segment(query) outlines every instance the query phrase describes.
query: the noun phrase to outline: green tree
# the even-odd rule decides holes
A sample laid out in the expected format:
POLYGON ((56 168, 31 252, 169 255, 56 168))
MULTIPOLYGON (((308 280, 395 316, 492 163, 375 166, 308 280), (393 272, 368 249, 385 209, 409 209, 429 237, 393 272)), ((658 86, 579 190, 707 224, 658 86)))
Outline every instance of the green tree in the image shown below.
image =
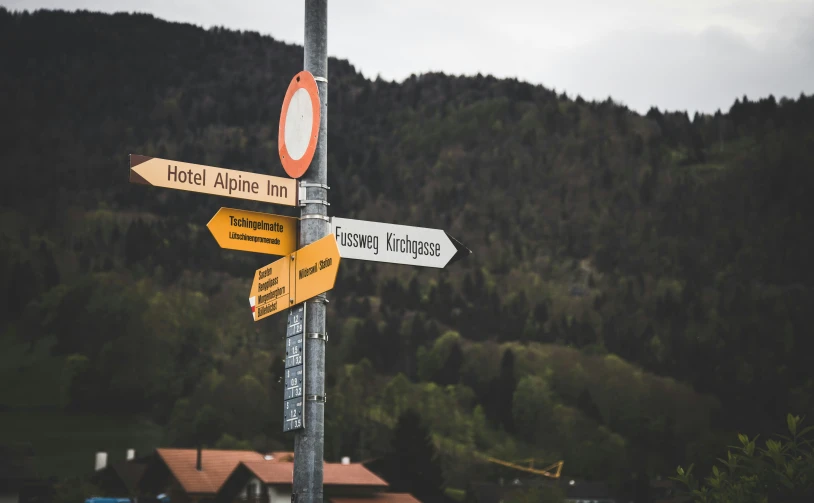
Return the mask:
POLYGON ((546 437, 546 432, 552 429, 551 413, 553 408, 552 395, 549 385, 541 376, 525 376, 519 382, 513 398, 513 415, 517 433, 522 439, 531 443, 542 444, 546 437))
POLYGON ((706 477, 704 483, 698 482, 692 474, 693 464, 685 471, 681 466, 677 470, 678 476, 672 478, 687 487, 695 503, 746 503, 807 502, 814 501, 814 446, 810 434, 814 429, 812 425, 801 429, 802 418, 788 414, 786 419, 790 436, 776 435, 776 439, 766 440, 764 449, 756 447, 757 436, 750 440, 745 434, 738 434, 741 446, 731 446, 726 459, 718 459, 722 466, 714 465, 710 476, 706 477))
POLYGON ((245 440, 239 440, 233 436, 225 432, 217 441, 214 446, 215 449, 233 450, 251 450, 252 446, 250 442, 245 440))
POLYGON ((222 419, 215 408, 207 404, 198 410, 194 417, 194 423, 195 440, 198 445, 205 446, 213 445, 219 439, 224 428, 222 419))
POLYGON ((444 501, 445 482, 437 450, 434 444, 428 428, 423 422, 419 413, 413 409, 408 409, 399 418, 393 434, 390 451, 385 458, 386 473, 385 478, 390 483, 392 492, 410 492, 420 501, 427 503, 434 503, 444 501))
POLYGON ((19 317, 23 310, 31 300, 35 298, 37 294, 37 277, 30 261, 24 261, 11 268, 11 277, 8 286, 8 300, 9 314, 11 314, 13 319, 19 317))
POLYGON ((457 341, 452 344, 445 362, 441 368, 436 374, 434 378, 434 381, 443 386, 450 385, 454 385, 458 383, 460 379, 460 372, 463 361, 463 354, 460 345, 457 341))
POLYGON ((517 384, 517 380, 515 376, 515 357, 512 349, 505 349, 501 360, 499 376, 493 381, 493 392, 492 401, 493 405, 492 414, 493 419, 498 426, 502 426, 507 432, 514 433, 513 400, 517 384))
POLYGON ((407 408, 410 398, 412 390, 412 386, 410 382, 404 374, 399 373, 391 379, 385 387, 383 392, 382 401, 385 411, 395 418, 399 417, 407 408))
POLYGON ((433 381, 441 385, 457 384, 459 378, 461 366, 463 362, 463 354, 460 347, 461 335, 454 331, 447 331, 433 343, 431 348, 420 347, 417 352, 418 368, 418 375, 421 380, 428 381, 433 381))

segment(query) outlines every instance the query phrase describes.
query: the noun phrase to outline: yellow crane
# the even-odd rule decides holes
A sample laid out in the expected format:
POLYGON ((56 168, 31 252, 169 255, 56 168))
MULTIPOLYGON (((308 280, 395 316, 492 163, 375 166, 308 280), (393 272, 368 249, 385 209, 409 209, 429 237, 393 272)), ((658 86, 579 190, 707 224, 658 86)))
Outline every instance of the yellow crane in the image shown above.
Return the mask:
POLYGON ((561 460, 543 468, 534 468, 534 462, 537 461, 533 458, 525 460, 521 460, 514 463, 491 457, 480 453, 476 453, 477 456, 489 462, 497 464, 518 470, 555 479, 560 478, 561 472, 565 461, 561 460), (528 463, 528 467, 516 463, 528 463), (552 470, 557 470, 553 472, 552 470))

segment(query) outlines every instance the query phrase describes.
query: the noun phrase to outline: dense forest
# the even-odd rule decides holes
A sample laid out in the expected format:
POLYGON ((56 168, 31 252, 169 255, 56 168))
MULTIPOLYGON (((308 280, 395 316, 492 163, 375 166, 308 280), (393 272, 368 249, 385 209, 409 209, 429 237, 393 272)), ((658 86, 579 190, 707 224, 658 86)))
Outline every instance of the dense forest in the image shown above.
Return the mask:
MULTIPOLYGON (((426 74, 398 83, 365 79, 347 60, 329 60, 328 171, 331 215, 444 229, 474 251, 469 258, 440 271, 345 260, 330 296, 325 458, 368 459, 388 454, 399 416, 414 410, 432 433, 448 487, 462 487, 474 477, 497 477, 498 467, 480 462, 476 452, 502 459, 564 460, 567 476, 604 480, 621 489, 634 473, 668 477, 680 463, 706 470, 739 430, 751 435, 783 429, 785 415, 814 413, 813 257, 814 97, 736 99, 728 111, 707 115, 651 110, 644 117, 610 100, 595 103, 516 80, 426 74)), ((302 68, 302 48, 254 33, 165 22, 148 15, 45 11, 12 13, 0 7, 0 162, 0 433, 0 445, 26 444, 37 473, 62 476, 90 471, 93 451, 195 445, 290 450, 294 439, 281 428, 284 315, 253 323, 246 301, 254 271, 275 257, 221 250, 205 226, 221 206, 292 215, 293 209, 128 184, 128 153, 283 176, 276 145, 280 106, 290 78, 302 68)))

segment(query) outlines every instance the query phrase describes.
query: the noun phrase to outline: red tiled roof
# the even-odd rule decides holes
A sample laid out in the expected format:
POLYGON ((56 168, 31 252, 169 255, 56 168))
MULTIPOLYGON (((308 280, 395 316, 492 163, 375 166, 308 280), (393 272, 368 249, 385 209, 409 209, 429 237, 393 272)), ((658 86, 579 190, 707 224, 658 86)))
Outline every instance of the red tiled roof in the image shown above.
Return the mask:
MULTIPOLYGON (((338 463, 323 463, 323 485, 387 487, 387 483, 360 464, 356 463, 345 465, 338 463)), ((247 461, 242 463, 258 477, 264 484, 293 484, 293 463, 261 461, 247 461)))
POLYGON ((368 486, 389 487, 388 483, 377 476, 359 463, 354 463, 345 465, 338 463, 324 463, 323 485, 349 485, 368 486))
POLYGON ((269 453, 272 457, 274 461, 283 462, 293 462, 294 452, 278 451, 273 452, 269 453))
POLYGON ((350 497, 332 498, 330 499, 331 503, 422 503, 410 494, 406 493, 379 493, 374 496, 365 498, 359 497, 350 497))
POLYGON ((235 468, 242 462, 263 461, 263 455, 252 451, 236 451, 203 449, 202 454, 202 471, 198 471, 196 467, 197 459, 197 449, 157 449, 158 454, 187 493, 198 494, 215 494, 235 468))

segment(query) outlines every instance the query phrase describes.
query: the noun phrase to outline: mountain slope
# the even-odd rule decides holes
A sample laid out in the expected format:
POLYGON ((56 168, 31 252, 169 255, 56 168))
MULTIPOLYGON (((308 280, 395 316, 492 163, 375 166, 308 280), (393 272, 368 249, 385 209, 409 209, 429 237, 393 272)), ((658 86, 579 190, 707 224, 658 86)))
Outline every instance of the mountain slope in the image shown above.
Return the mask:
MULTIPOLYGON (((594 368, 608 351, 644 369, 648 380, 666 375, 687 385, 648 385, 633 394, 712 394, 724 405, 720 424, 710 411, 702 427, 671 424, 679 415, 662 406, 609 423, 594 410, 607 408, 607 396, 585 401, 583 392, 608 393, 581 373, 552 385, 557 428, 574 427, 573 442, 557 448, 588 473, 601 474, 619 452, 641 463, 640 450, 654 452, 668 468, 691 453, 656 443, 634 448, 629 443, 644 420, 653 433, 689 442, 724 424, 759 431, 785 411, 811 412, 814 382, 808 357, 814 349, 808 330, 814 275, 807 265, 814 246, 808 230, 814 211, 807 197, 814 178, 814 99, 737 101, 726 114, 693 117, 653 110, 643 117, 611 102, 590 103, 518 81, 425 74, 399 84, 365 79, 347 62, 329 61, 329 179, 332 215, 442 228, 474 250, 472 256, 442 272, 345 261, 331 299, 329 375, 339 394, 349 365, 368 359, 370 386, 360 403, 365 413, 332 426, 335 456, 351 450, 368 456, 387 443, 375 440, 385 391, 399 371, 432 396, 432 385, 458 385, 472 400, 461 399, 460 420, 484 425, 470 442, 513 455, 512 442, 525 437, 534 449, 553 450, 552 437, 506 426, 545 413, 524 408, 541 382, 523 381, 542 369, 523 367, 514 381, 480 370, 481 347, 489 348, 494 369, 507 348, 534 353, 534 343, 579 348, 578 365, 594 368), (610 446, 601 462, 592 461, 588 440, 610 446), (438 343, 449 331, 459 334, 460 353, 438 343), (494 396, 496 389, 509 398, 510 415, 494 396)), ((221 205, 291 215, 293 210, 128 184, 126 155, 135 153, 283 176, 276 145, 279 111, 288 81, 302 66, 302 49, 254 34, 168 23, 149 16, 54 12, 0 13, 0 107, 9 119, 0 123, 2 238, 0 245, 2 330, 10 337, 32 342, 55 337, 54 354, 73 362, 64 400, 69 411, 140 414, 167 426, 167 442, 182 444, 209 431, 260 444, 289 441, 279 433, 278 395, 280 318, 253 325, 244 299, 254 270, 270 258, 220 250, 204 226, 221 205), (207 430, 207 409, 241 411, 258 394, 270 420, 258 422, 232 411, 207 430)), ((446 427, 434 418, 436 434, 446 427)))

